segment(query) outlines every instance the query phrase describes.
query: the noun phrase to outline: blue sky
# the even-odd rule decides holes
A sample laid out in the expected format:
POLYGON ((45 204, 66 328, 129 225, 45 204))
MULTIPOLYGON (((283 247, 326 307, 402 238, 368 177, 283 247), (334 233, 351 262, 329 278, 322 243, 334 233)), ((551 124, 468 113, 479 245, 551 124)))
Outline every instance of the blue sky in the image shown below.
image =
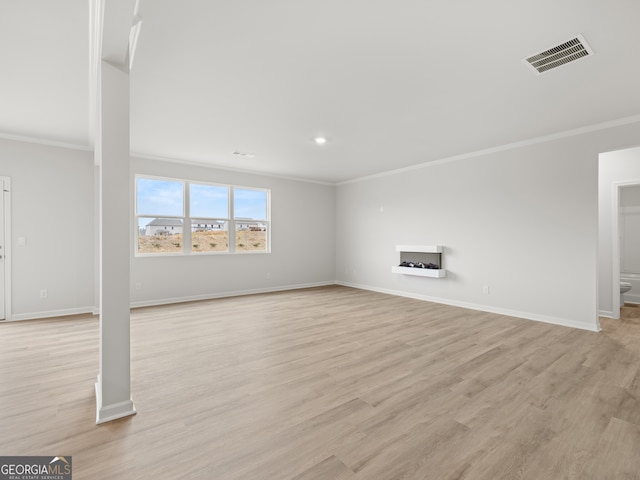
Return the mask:
MULTIPOLYGON (((184 216, 183 182, 179 181, 153 179, 145 178, 136 178, 137 201, 136 209, 138 215, 146 215, 159 217, 166 216, 184 216)), ((229 209, 228 200, 228 187, 193 183, 189 185, 190 189, 191 218, 203 217, 208 218, 227 218, 229 209)), ((247 218, 261 220, 266 219, 267 207, 267 192, 259 190, 247 189, 234 187, 234 217, 239 218, 247 218)))
POLYGON ((177 216, 182 216, 184 211, 183 192, 183 186, 182 182, 141 178, 136 178, 137 202, 136 209, 138 215, 177 216))
POLYGON ((228 200, 228 187, 197 184, 190 184, 190 209, 192 218, 204 217, 207 218, 227 218, 229 209, 228 200))
POLYGON ((267 206, 267 193, 263 191, 237 188, 234 188, 234 214, 235 218, 247 218, 265 220, 266 218, 267 206))

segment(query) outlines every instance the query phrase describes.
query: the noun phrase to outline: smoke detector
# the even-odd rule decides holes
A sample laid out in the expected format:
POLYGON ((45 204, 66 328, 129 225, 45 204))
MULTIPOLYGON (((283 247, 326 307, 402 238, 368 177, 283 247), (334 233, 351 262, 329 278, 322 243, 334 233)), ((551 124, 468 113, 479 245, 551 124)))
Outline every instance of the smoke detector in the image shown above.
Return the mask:
POLYGON ((255 154, 246 152, 239 151, 235 151, 231 153, 235 156, 245 158, 254 158, 255 156, 255 154))
POLYGON ((573 38, 563 43, 543 51, 522 59, 525 64, 535 71, 538 75, 588 56, 593 55, 593 51, 582 35, 578 35, 573 38))

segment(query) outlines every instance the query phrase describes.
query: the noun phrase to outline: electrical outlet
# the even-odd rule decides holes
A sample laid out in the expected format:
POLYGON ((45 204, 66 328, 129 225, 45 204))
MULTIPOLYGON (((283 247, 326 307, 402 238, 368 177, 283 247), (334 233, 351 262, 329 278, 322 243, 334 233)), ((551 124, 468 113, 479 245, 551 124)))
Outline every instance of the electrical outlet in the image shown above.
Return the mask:
POLYGON ((486 284, 483 288, 483 294, 488 295, 490 292, 490 287, 487 285, 486 284))
POLYGON ((40 298, 47 298, 48 294, 47 290, 45 289, 41 289, 40 292, 40 298))

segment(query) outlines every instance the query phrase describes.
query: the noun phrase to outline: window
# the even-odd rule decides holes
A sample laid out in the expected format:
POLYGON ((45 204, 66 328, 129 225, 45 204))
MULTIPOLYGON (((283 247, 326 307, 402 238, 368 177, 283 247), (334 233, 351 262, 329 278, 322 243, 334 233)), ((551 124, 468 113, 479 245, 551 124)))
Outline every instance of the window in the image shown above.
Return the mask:
POLYGON ((265 251, 267 247, 267 192, 263 190, 259 190, 239 188, 235 188, 233 194, 235 230, 235 247, 236 251, 265 251))
POLYGON ((263 252, 270 252, 269 237, 269 190, 213 184, 184 180, 155 178, 138 176, 136 180, 136 254, 175 254, 263 252))
POLYGON ((191 183, 189 189, 191 220, 191 240, 192 252, 229 252, 229 191, 230 187, 214 185, 191 183))
POLYGON ((137 239, 137 253, 181 253, 183 249, 184 199, 184 183, 179 181, 154 179, 138 177, 136 181, 136 210, 138 234, 137 239))

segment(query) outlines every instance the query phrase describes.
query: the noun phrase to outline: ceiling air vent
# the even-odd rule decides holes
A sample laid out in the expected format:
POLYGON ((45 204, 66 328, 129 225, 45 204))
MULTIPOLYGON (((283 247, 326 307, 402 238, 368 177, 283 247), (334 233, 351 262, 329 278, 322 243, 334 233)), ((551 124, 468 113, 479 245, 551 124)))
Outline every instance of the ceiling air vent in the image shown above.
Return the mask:
POLYGON ((593 55, 593 51, 586 42, 582 35, 577 35, 576 37, 561 44, 521 60, 524 62, 538 74, 541 74, 589 55, 593 55))

